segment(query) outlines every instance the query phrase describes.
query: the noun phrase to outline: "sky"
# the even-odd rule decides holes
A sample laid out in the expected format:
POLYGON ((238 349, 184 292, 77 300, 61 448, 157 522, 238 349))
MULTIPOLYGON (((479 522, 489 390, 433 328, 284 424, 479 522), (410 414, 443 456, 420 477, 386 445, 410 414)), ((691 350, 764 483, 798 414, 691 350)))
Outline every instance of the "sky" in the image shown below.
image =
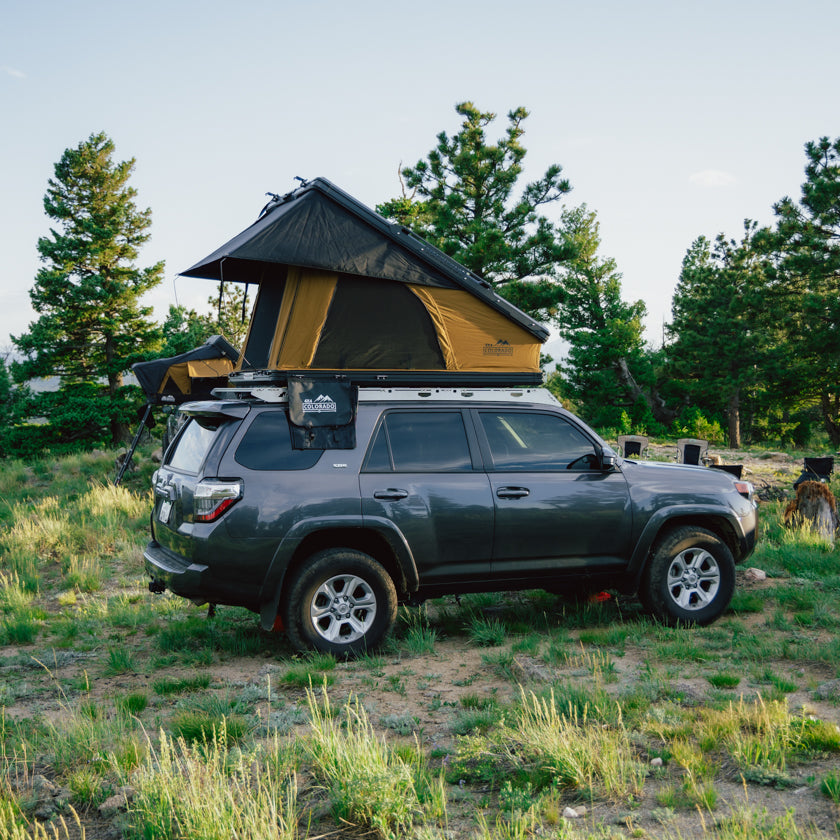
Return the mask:
MULTIPOLYGON (((537 179, 556 162, 572 185, 566 206, 587 205, 600 220, 601 256, 616 260, 625 299, 646 302, 646 340, 660 345, 683 255, 698 235, 740 237, 746 217, 769 225, 775 201, 801 195, 806 141, 840 136, 839 51, 840 5, 836 0, 706 0, 702 3, 648 0, 517 0, 426 0, 421 4, 326 0, 164 0, 0 0, 0 248, 0 352, 35 319, 29 296, 39 264, 37 239, 50 231, 42 196, 64 150, 103 130, 116 142, 116 160, 134 159, 138 207, 152 209, 151 239, 141 252, 138 266, 166 262, 165 281, 145 299, 162 321, 171 303, 208 311, 215 283, 177 276, 253 222, 270 192, 285 193, 297 186, 294 177, 325 177, 370 207, 400 194, 398 169, 428 155, 439 131, 458 132, 456 103, 468 100, 499 116, 487 131, 491 142, 502 136, 510 109, 527 107, 524 181, 537 179)), ((557 221, 559 206, 545 212, 557 221)))

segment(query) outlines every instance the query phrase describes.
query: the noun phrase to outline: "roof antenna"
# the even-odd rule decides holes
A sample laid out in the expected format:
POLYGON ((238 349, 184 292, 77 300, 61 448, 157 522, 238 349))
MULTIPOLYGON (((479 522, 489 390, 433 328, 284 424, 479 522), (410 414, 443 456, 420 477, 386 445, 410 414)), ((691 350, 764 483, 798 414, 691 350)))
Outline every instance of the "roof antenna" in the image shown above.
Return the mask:
POLYGON ((299 176, 294 176, 293 180, 299 181, 301 186, 305 186, 308 182, 307 180, 299 176))

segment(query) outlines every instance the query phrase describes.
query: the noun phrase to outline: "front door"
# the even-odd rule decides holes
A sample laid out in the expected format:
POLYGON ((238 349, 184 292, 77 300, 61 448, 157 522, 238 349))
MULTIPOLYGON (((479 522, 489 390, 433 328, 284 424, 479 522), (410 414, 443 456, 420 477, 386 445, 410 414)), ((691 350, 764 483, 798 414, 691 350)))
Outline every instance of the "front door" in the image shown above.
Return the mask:
POLYGON ((557 413, 535 410, 488 409, 477 412, 488 474, 496 512, 492 570, 494 578, 550 577, 567 569, 595 571, 616 565, 626 565, 632 521, 628 488, 622 472, 615 469, 601 469, 599 447, 582 429, 557 413))

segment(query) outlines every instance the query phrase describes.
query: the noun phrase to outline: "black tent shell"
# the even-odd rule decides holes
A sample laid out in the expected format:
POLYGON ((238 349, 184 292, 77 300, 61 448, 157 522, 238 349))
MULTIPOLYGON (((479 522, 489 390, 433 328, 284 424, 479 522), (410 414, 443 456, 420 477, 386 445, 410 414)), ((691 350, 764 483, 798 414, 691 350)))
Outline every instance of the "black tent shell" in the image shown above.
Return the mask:
POLYGON ((147 398, 149 403, 178 403, 210 395, 212 388, 225 383, 227 378, 226 374, 210 377, 205 382, 200 378, 192 381, 187 389, 180 388, 171 379, 167 384, 167 378, 173 368, 186 363, 226 359, 230 364, 226 368, 233 367, 239 356, 239 351, 220 335, 213 335, 203 345, 181 354, 171 357, 157 359, 133 364, 132 369, 147 398))
POLYGON ((283 196, 273 198, 256 222, 215 251, 183 272, 183 276, 259 284, 267 264, 295 266, 332 271, 347 275, 395 281, 420 286, 464 289, 530 333, 542 343, 550 336, 547 329, 494 292, 488 283, 406 228, 388 221, 324 178, 318 178, 283 196))

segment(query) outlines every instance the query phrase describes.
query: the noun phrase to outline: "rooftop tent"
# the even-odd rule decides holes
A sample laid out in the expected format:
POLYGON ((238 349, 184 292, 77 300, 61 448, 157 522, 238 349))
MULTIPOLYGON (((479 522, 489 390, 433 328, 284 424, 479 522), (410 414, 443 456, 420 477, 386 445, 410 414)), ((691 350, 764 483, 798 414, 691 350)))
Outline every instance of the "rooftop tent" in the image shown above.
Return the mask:
POLYGON ((391 223, 324 179, 317 179, 282 197, 273 197, 256 222, 182 275, 256 284, 259 288, 242 354, 237 361, 236 371, 252 371, 352 373, 357 382, 372 373, 379 380, 401 374, 428 384, 433 379, 447 380, 454 375, 507 384, 537 384, 541 379, 538 353, 549 331, 495 293, 489 284, 408 230, 391 223))
POLYGON ((225 384, 240 354, 223 336, 214 335, 199 347, 173 357, 157 359, 133 364, 132 369, 150 404, 165 403, 178 403, 210 396, 213 388, 225 384))
POLYGON ((209 398, 213 389, 225 385, 240 353, 222 336, 214 335, 199 347, 176 356, 135 363, 132 369, 147 398, 147 404, 139 411, 140 423, 128 451, 119 463, 115 484, 119 484, 134 454, 144 427, 153 426, 152 409, 154 405, 167 404, 173 405, 196 399, 209 398))

